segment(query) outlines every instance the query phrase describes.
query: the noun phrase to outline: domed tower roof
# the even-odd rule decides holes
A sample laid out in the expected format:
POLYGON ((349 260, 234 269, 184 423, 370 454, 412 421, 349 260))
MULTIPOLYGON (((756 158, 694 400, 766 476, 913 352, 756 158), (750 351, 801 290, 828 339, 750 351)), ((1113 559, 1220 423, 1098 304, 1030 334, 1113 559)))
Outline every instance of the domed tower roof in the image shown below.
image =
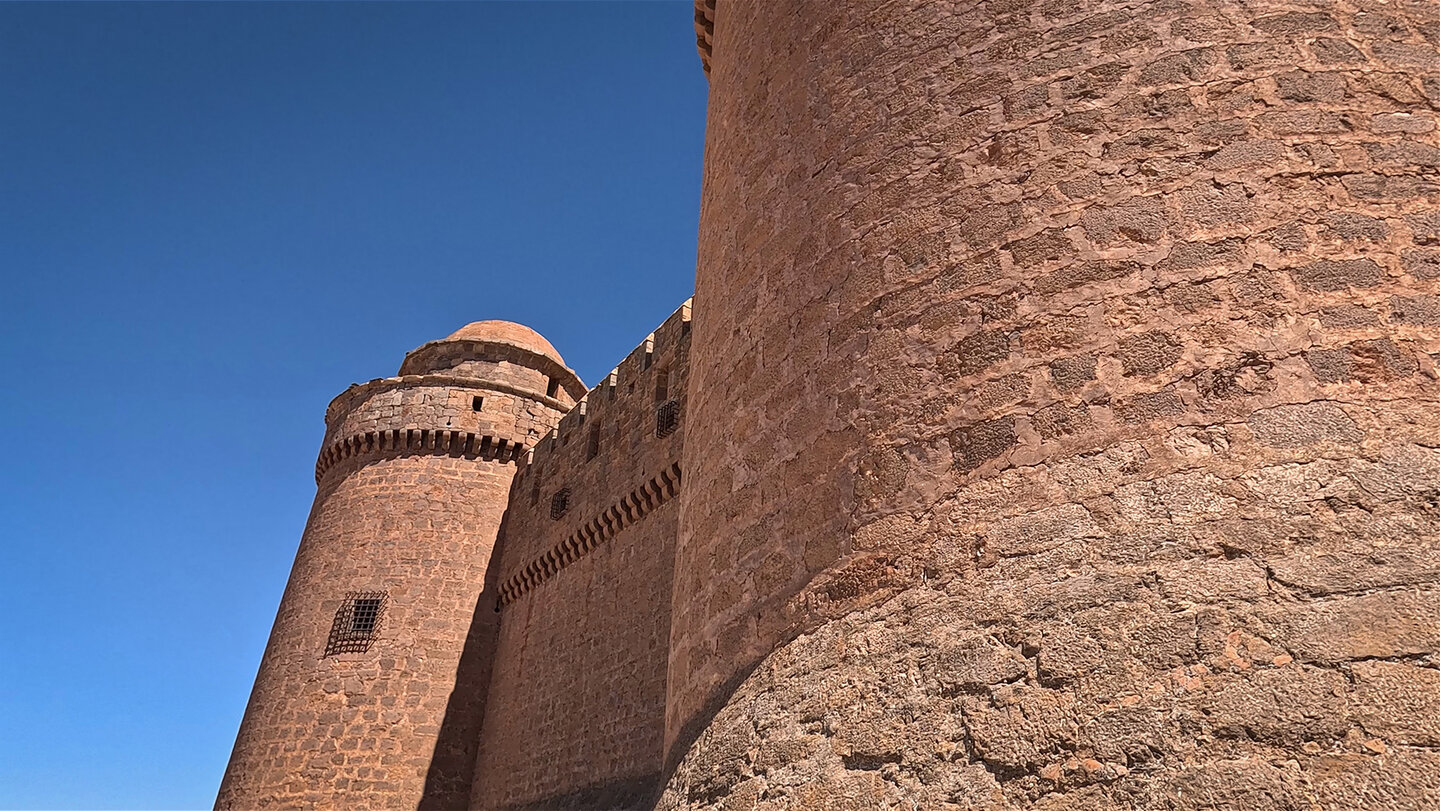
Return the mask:
POLYGON ((550 342, 533 329, 517 323, 500 320, 486 320, 469 323, 444 338, 426 343, 408 354, 400 367, 400 375, 442 374, 538 389, 569 404, 585 396, 586 387, 550 342), (525 374, 513 372, 516 366, 530 369, 541 374, 535 381, 529 381, 525 374))
POLYGON ((501 320, 485 320, 468 323, 442 340, 443 342, 458 341, 480 341, 507 344, 548 357, 564 366, 563 358, 550 342, 533 329, 517 323, 501 320))

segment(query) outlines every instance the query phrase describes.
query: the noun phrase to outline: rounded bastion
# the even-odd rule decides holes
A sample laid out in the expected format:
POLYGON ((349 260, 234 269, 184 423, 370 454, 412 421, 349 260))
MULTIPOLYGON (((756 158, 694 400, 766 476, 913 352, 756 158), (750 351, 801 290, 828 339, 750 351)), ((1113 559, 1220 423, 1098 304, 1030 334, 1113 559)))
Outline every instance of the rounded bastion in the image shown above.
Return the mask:
POLYGON ((216 808, 305 807, 464 807, 469 795, 489 674, 495 615, 486 577, 519 456, 550 432, 586 389, 549 342, 528 327, 503 321, 480 321, 408 353, 398 375, 352 386, 329 404, 326 434, 315 470, 318 491, 221 789, 216 808))

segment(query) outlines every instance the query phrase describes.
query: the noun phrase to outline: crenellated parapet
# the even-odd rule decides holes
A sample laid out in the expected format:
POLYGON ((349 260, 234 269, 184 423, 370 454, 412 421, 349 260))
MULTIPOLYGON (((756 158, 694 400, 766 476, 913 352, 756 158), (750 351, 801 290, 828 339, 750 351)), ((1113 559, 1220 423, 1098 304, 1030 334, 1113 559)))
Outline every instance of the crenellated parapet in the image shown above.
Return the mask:
MULTIPOLYGON (((679 463, 688 366, 692 301, 687 300, 570 409, 552 430, 526 451, 512 491, 510 527, 501 565, 501 583, 511 583, 510 600, 530 590, 518 588, 522 581, 533 585, 543 581, 541 560, 559 560, 608 537, 600 528, 617 509, 623 513, 628 495, 657 492, 667 494, 680 485, 679 463), (566 503, 560 517, 551 517, 553 503, 561 492, 566 503), (588 534, 583 527, 599 522, 588 534)), ((611 526, 624 520, 611 517, 611 526)))

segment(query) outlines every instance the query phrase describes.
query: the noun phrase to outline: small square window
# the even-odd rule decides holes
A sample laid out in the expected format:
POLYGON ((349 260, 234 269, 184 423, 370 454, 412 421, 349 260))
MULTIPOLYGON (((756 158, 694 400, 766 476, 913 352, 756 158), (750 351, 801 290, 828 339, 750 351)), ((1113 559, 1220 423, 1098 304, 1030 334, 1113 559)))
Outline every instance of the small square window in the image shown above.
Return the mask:
POLYGON ((378 635, 386 606, 387 596, 385 592, 352 592, 347 594, 334 619, 324 655, 329 656, 344 653, 366 653, 378 635))
POLYGON ((569 491, 567 487, 558 491, 552 496, 550 511, 550 517, 555 520, 562 518, 568 510, 569 504, 569 491))
POLYGON ((479 396, 474 396, 472 399, 472 410, 476 412, 481 412, 483 405, 483 397, 479 396))
POLYGON ((678 426, 680 411, 680 405, 678 401, 670 400, 658 405, 656 412, 656 425, 655 434, 657 438, 665 438, 674 433, 678 426))

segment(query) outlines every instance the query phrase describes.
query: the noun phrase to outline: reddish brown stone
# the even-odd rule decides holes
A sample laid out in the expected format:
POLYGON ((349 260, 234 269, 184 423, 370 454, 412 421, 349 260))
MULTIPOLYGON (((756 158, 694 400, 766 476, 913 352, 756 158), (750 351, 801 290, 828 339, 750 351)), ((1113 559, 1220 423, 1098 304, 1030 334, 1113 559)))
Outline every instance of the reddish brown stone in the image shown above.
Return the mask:
POLYGON ((1014 809, 1423 808, 1440 805, 1433 725, 1418 721, 1440 698, 1435 680, 1411 673, 1438 655, 1430 595, 1440 574, 1440 514, 1432 478, 1440 469, 1440 391, 1435 384, 1435 205, 1437 46, 1424 32, 1440 18, 1428 2, 1201 0, 1160 3, 884 0, 802 4, 723 0, 707 14, 710 99, 687 479, 675 571, 705 571, 692 598, 676 583, 666 732, 672 773, 660 809, 858 807, 1014 809), (938 290, 924 269, 890 261, 906 230, 954 229, 942 267, 1001 252, 1000 272, 968 289, 938 290), (772 354, 771 328, 820 305, 846 326, 851 348, 804 365, 745 363, 772 354), (770 556, 832 534, 833 559, 809 580, 748 592, 764 556, 736 560, 724 550, 737 534, 770 556), (870 306, 915 292, 931 312, 968 313, 967 296, 1019 293, 1013 317, 983 327, 973 316, 895 321, 870 306), (877 160, 903 179, 903 191, 868 207, 877 160), (785 519, 789 494, 819 496, 799 534, 785 519), (817 222, 843 251, 805 253, 817 222), (943 90, 980 75, 985 90, 952 99, 943 90), (850 446, 818 441, 837 424, 858 432, 850 446), (885 554, 885 578, 849 574, 885 554), (947 353, 964 340, 969 365, 947 353))
POLYGON ((484 321, 410 353, 400 376, 352 387, 332 404, 317 471, 320 489, 218 802, 221 807, 832 809, 1436 808, 1440 547, 1439 248, 1439 12, 1422 0, 856 1, 699 0, 695 28, 711 87, 693 346, 686 306, 587 393, 544 339, 519 326, 484 321), (332 619, 348 591, 389 593, 381 630, 367 652, 324 656, 332 619))

